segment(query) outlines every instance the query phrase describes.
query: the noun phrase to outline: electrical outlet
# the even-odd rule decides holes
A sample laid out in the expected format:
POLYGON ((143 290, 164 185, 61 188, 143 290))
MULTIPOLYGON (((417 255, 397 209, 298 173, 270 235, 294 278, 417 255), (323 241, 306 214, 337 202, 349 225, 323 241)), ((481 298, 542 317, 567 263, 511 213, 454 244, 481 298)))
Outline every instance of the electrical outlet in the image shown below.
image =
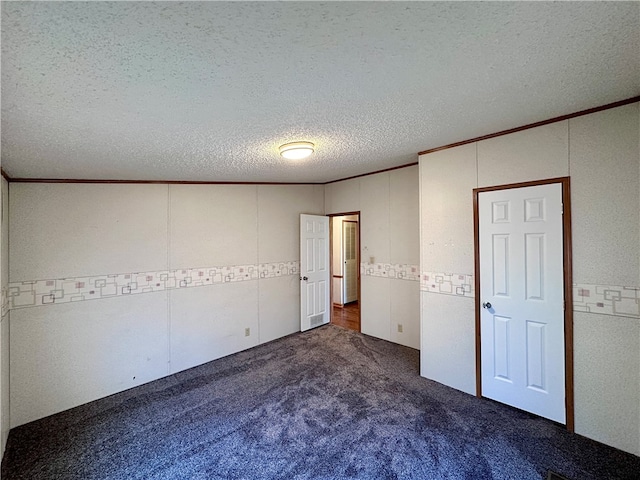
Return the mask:
POLYGON ((403 325, 398 323, 397 328, 398 333, 402 333, 403 331, 403 325))
POLYGON ((245 328, 245 335, 246 337, 250 336, 250 328, 245 328))

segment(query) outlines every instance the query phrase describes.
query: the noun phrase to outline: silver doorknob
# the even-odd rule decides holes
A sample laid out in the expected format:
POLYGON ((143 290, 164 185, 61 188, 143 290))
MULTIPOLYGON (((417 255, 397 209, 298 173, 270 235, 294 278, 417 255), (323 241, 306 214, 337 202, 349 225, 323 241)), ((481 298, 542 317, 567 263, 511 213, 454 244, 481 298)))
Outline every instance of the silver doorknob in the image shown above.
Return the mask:
POLYGON ((483 302, 482 305, 482 307, 486 309, 490 309, 492 306, 490 302, 483 302))

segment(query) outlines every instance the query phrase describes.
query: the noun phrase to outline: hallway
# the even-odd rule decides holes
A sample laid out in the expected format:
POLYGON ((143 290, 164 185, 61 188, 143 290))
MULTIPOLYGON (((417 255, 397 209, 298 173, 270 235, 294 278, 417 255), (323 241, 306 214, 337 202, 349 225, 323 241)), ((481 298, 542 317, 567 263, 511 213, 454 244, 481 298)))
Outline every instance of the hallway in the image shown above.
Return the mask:
POLYGON ((332 324, 355 331, 360 332, 360 311, 359 302, 355 301, 345 305, 342 307, 335 305, 333 307, 332 324))

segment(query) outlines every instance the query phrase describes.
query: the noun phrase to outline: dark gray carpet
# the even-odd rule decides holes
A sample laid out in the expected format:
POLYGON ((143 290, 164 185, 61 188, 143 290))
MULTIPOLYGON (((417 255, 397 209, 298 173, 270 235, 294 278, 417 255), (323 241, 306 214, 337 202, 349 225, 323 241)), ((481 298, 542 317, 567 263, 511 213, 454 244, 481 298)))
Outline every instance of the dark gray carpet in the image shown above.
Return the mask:
POLYGON ((2 468, 2 479, 333 479, 350 478, 387 479, 545 479, 549 469, 571 479, 639 479, 640 459, 565 431, 561 426, 496 403, 476 398, 419 377, 418 351, 328 325, 309 332, 297 334, 11 430, 2 468))

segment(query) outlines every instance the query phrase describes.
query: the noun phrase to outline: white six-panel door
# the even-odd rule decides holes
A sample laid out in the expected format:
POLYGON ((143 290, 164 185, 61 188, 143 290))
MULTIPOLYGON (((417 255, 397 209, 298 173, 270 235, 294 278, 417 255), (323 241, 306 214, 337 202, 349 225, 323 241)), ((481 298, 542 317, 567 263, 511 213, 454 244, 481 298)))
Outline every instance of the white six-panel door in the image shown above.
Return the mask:
POLYGON ((564 305, 562 186, 559 182, 545 185, 482 192, 478 193, 480 283, 481 314, 480 318, 482 395, 501 402, 562 423, 566 422, 565 397, 564 305))
POLYGON ((300 290, 301 296, 301 332, 330 322, 329 269, 329 217, 300 214, 300 263, 301 269, 300 278, 301 286, 300 290))

